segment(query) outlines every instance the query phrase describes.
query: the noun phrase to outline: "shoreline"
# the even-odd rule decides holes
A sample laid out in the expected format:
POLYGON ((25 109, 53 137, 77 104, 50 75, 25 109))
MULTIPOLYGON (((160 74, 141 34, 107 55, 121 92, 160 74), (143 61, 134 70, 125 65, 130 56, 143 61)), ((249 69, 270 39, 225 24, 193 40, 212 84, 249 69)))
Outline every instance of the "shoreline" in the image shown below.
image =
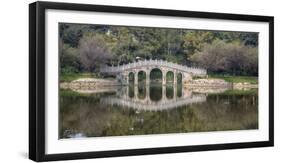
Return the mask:
MULTIPOLYGON (((110 79, 86 78, 81 78, 70 82, 60 82, 59 85, 61 89, 83 90, 85 91, 90 90, 95 90, 99 93, 99 90, 103 90, 115 88, 123 85, 116 80, 110 79)), ((197 79, 189 81, 184 81, 183 83, 183 87, 186 88, 197 89, 195 88, 204 89, 236 89, 240 90, 247 89, 253 89, 258 88, 258 84, 253 84, 246 82, 231 83, 226 81, 222 79, 217 79, 211 78, 213 79, 197 79)))

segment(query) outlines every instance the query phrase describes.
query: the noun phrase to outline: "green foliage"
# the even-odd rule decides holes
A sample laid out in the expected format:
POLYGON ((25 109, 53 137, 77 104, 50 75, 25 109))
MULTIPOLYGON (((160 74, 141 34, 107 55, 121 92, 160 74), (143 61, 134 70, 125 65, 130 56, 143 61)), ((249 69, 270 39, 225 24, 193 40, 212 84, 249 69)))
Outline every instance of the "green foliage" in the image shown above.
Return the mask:
POLYGON ((144 71, 140 71, 138 74, 138 82, 145 82, 146 78, 146 73, 144 71))
POLYGON ((219 73, 237 75, 258 75, 258 33, 240 32, 230 32, 214 31, 161 28, 130 27, 124 26, 94 25, 61 23, 59 25, 60 47, 60 59, 61 73, 94 72, 98 72, 99 68, 102 64, 113 65, 120 65, 135 61, 137 57, 144 59, 161 59, 189 66, 203 66, 207 68, 210 73, 219 73))
POLYGON ((69 72, 67 73, 62 73, 60 76, 60 82, 69 82, 77 79, 84 78, 99 78, 100 76, 94 73, 73 73, 69 72))
POLYGON ((135 77, 133 72, 130 72, 128 76, 129 77, 129 81, 132 82, 134 82, 134 79, 135 77))
POLYGON ((169 71, 168 71, 166 75, 166 78, 167 82, 173 82, 174 78, 174 76, 173 72, 169 71))
POLYGON ((245 82, 253 84, 258 84, 258 77, 254 76, 238 76, 222 75, 209 75, 209 78, 216 78, 223 79, 228 82, 235 83, 243 83, 245 82))
POLYGON ((78 51, 77 49, 72 47, 68 44, 64 44, 61 39, 59 43, 60 56, 59 54, 60 66, 60 72, 63 74, 70 73, 74 73, 79 71, 80 67, 80 63, 78 57, 78 51))
POLYGON ((182 77, 183 77, 181 73, 178 73, 177 76, 177 83, 181 84, 182 82, 182 77))
POLYGON ((187 59, 188 59, 194 54, 201 51, 203 48, 204 44, 208 43, 206 44, 212 43, 213 39, 214 41, 215 35, 214 37, 214 32, 203 31, 199 31, 191 30, 186 33, 184 37, 184 42, 183 46, 186 54, 187 59))
POLYGON ((221 95, 232 95, 230 96, 236 95, 240 95, 238 96, 245 95, 257 95, 258 93, 258 89, 253 89, 243 90, 235 89, 232 89, 228 90, 224 91, 226 92, 220 93, 218 94, 221 95))
POLYGON ((152 69, 150 73, 150 80, 153 81, 161 81, 162 83, 162 77, 163 75, 161 70, 156 68, 154 69, 152 69))
POLYGON ((104 39, 102 35, 98 34, 86 33, 81 39, 79 42, 79 56, 80 62, 81 62, 84 69, 91 72, 98 72, 99 67, 107 62, 107 60, 111 58, 111 53, 109 49, 106 45, 105 39, 104 39))
POLYGON ((242 44, 238 42, 230 43, 226 43, 220 40, 216 40, 211 44, 205 44, 202 52, 198 52, 193 55, 191 59, 192 61, 196 62, 201 66, 207 68, 209 73, 219 73, 237 75, 258 75, 258 51, 256 47, 249 47, 242 44))
POLYGON ((66 24, 67 23, 62 23, 58 25, 60 26, 59 27, 60 37, 62 39, 65 44, 69 44, 72 47, 77 47, 79 42, 79 41, 83 35, 82 26, 78 25, 66 24))

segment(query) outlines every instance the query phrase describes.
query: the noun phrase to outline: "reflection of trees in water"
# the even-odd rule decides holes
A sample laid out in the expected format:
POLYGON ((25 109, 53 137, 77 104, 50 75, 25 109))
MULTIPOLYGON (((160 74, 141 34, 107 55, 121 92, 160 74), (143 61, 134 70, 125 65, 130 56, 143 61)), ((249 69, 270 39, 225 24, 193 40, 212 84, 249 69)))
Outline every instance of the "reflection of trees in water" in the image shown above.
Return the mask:
POLYGON ((134 85, 130 85, 128 86, 129 92, 128 96, 131 98, 135 97, 134 96, 134 85))
POLYGON ((198 116, 201 120, 205 122, 203 129, 206 130, 212 129, 213 130, 225 130, 254 129, 258 129, 258 95, 209 95, 206 103, 200 104, 199 103, 199 107, 205 107, 204 111, 203 109, 198 109, 198 116), (214 122, 213 118, 218 118, 214 122), (219 126, 219 128, 214 128, 214 126, 219 126))
POLYGON ((160 84, 155 84, 150 85, 139 84, 136 86, 132 84, 126 87, 123 87, 124 90, 129 89, 128 92, 126 91, 123 91, 121 92, 130 98, 135 98, 136 94, 138 99, 145 99, 147 95, 147 91, 146 93, 147 90, 149 94, 149 97, 151 100, 156 102, 161 100, 163 97, 164 95, 164 98, 171 99, 176 98, 173 96, 182 97, 182 88, 183 88, 181 84, 176 85, 176 86, 172 84, 168 84, 165 86, 164 86, 160 84), (165 90, 163 93, 163 89, 165 90), (127 95, 126 92, 128 93, 127 95), (175 89, 177 90, 174 90, 175 89), (174 92, 175 91, 177 92, 174 92))
POLYGON ((98 102, 98 97, 94 96, 96 97, 61 97, 60 100, 60 136, 62 136, 63 135, 65 130, 69 130, 74 131, 81 132, 87 135, 89 134, 88 132, 90 128, 92 130, 90 131, 92 136, 98 136, 102 134, 105 125, 107 124, 103 122, 106 122, 110 120, 110 117, 108 117, 108 114, 104 114, 105 108, 99 107, 98 102), (94 112, 92 109, 90 109, 94 107, 95 108, 94 112), (97 107, 94 106, 97 105, 97 107))
POLYGON ((130 135, 155 134, 189 132, 212 131, 234 130, 251 129, 258 129, 258 99, 257 95, 208 95, 206 103, 194 104, 169 110, 153 112, 137 111, 132 109, 122 108, 118 106, 111 106, 101 105, 99 102, 100 96, 107 96, 103 94, 95 94, 97 95, 83 96, 62 96, 60 99, 60 138, 64 137, 64 131, 71 130, 82 133, 89 137, 94 136, 107 136, 130 135))
POLYGON ((149 90, 150 95, 150 99, 153 101, 160 101, 162 98, 162 85, 157 85, 150 87, 150 92, 149 90))
POLYGON ((182 91, 183 87, 182 84, 177 84, 177 89, 176 87, 177 91, 177 97, 182 97, 183 96, 182 91))
POLYGON ((144 85, 138 85, 138 98, 141 99, 145 99, 146 97, 146 86, 144 85))
MULTIPOLYGON (((166 96, 168 99, 172 99, 174 94, 174 87, 172 86, 167 85, 166 88, 166 96)), ((180 89, 180 91, 181 91, 181 90, 180 89)))

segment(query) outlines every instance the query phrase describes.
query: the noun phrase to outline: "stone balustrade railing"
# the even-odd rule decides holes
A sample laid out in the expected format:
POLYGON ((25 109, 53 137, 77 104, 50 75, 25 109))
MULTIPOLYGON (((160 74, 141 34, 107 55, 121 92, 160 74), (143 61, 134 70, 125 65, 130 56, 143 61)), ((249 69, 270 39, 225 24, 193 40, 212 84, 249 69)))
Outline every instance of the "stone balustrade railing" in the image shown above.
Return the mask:
POLYGON ((195 67, 189 67, 182 65, 166 61, 162 60, 144 60, 140 61, 126 64, 124 65, 112 66, 108 66, 102 67, 100 71, 103 73, 118 73, 129 70, 133 69, 140 68, 148 66, 155 66, 164 67, 168 67, 172 69, 176 69, 180 71, 185 72, 191 73, 197 75, 206 75, 207 73, 206 69, 199 68, 195 67))

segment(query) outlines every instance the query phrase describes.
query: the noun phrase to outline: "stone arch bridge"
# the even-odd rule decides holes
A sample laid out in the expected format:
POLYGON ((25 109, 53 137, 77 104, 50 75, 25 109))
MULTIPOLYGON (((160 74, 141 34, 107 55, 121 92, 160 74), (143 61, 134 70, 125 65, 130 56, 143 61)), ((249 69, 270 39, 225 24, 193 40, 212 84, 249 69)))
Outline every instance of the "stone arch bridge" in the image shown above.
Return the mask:
POLYGON ((191 80, 193 76, 204 76, 208 75, 206 69, 199 68, 193 67, 189 67, 170 62, 169 62, 162 60, 142 60, 140 61, 131 63, 123 65, 113 66, 106 66, 101 68, 101 73, 105 74, 116 75, 118 81, 125 85, 129 84, 129 74, 132 73, 134 74, 134 84, 138 84, 138 75, 140 72, 144 72, 146 77, 146 81, 145 82, 147 86, 150 82, 150 74, 153 69, 159 69, 162 73, 162 85, 166 85, 167 82, 166 77, 168 72, 172 72, 173 74, 174 79, 173 80, 173 84, 177 84, 177 75, 181 75, 182 82, 185 82, 191 80))

